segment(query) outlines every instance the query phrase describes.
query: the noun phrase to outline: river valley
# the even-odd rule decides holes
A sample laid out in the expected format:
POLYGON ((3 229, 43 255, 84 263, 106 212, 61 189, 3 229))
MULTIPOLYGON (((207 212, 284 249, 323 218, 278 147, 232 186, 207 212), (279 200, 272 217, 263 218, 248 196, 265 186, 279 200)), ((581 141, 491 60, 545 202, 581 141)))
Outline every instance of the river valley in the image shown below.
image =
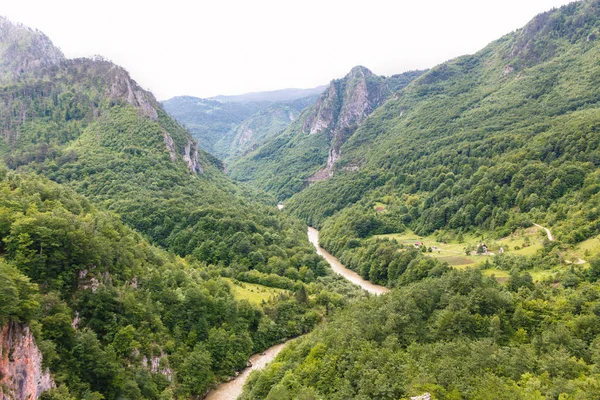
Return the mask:
MULTIPOLYGON (((271 347, 262 353, 251 356, 250 360, 251 366, 245 369, 236 377, 230 381, 219 385, 206 396, 204 400, 226 400, 235 399, 242 393, 242 389, 251 372, 263 368, 276 357, 289 341, 271 347)), ((374 284, 364 279, 357 273, 347 268, 335 257, 319 246, 319 231, 312 227, 308 227, 308 237, 310 242, 316 248, 317 254, 321 255, 330 265, 333 271, 372 294, 379 295, 389 292, 388 288, 374 284)))

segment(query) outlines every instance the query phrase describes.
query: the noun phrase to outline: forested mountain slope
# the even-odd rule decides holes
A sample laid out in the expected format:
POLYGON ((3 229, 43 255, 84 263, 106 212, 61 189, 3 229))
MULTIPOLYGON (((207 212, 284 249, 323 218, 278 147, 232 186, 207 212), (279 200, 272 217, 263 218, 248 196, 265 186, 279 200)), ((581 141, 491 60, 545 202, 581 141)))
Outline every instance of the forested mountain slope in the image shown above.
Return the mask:
POLYGON ((407 86, 363 122, 356 132, 343 146, 331 180, 312 185, 289 201, 287 208, 310 224, 323 227, 322 237, 327 248, 341 255, 349 239, 402 230, 402 224, 423 235, 442 229, 458 232, 491 231, 500 238, 533 221, 551 226, 557 238, 565 243, 575 243, 599 233, 600 170, 600 63, 600 1, 579 2, 539 15, 525 27, 494 42, 476 54, 457 58, 434 68, 407 86))
POLYGON ((286 198, 303 189, 308 182, 325 180, 331 177, 333 166, 340 156, 341 147, 353 134, 362 121, 388 98, 395 91, 399 90, 420 75, 423 71, 415 71, 386 78, 375 75, 366 68, 359 66, 352 69, 344 78, 332 81, 328 88, 315 105, 304 110, 300 117, 282 133, 262 143, 253 151, 234 161, 228 168, 232 176, 241 181, 249 181, 254 185, 273 193, 281 200, 286 198))
MULTIPOLYGON (((305 332, 317 322, 322 311, 316 303, 296 298, 293 291, 283 290, 281 296, 262 305, 237 300, 229 284, 204 263, 189 258, 185 260, 151 245, 139 234, 124 225, 115 214, 97 210, 88 200, 57 184, 32 174, 12 173, 0 168, 0 326, 10 323, 29 323, 43 356, 43 366, 49 368, 59 389, 46 399, 183 398, 202 394, 216 381, 232 375, 245 366, 249 356, 285 338, 305 332)), ((19 395, 19 376, 2 376, 3 383, 19 395)), ((303 263, 319 263, 317 256, 303 263)))
MULTIPOLYGON (((141 89, 125 70, 99 57, 32 64, 27 73, 3 74, 0 87, 0 326, 29 326, 43 354, 43 367, 48 366, 59 388, 45 395, 48 399, 186 398, 203 395, 210 386, 244 367, 249 355, 283 340, 309 331, 328 313, 345 303, 342 293, 355 293, 351 287, 328 275, 326 265, 314 252, 301 222, 277 211, 271 199, 234 183, 224 175, 222 163, 197 147, 190 134, 167 115, 152 94, 141 89), (267 292, 262 297, 252 290, 267 292)), ((3 29, 1 43, 32 34, 30 29, 13 24, 7 37, 3 29)), ((51 59, 59 51, 48 41, 35 54, 38 59, 51 59)), ((2 384, 19 391, 21 377, 2 375, 2 384)), ((27 60, 29 47, 9 46, 11 57, 23 50, 27 60)))
POLYGON ((0 110, 2 114, 0 152, 9 168, 34 171, 70 186, 96 203, 119 213, 126 223, 145 234, 156 243, 171 249, 182 255, 194 253, 205 261, 228 264, 237 260, 249 266, 249 253, 263 248, 262 257, 266 260, 280 252, 273 245, 312 251, 301 226, 278 214, 275 208, 258 201, 253 193, 233 184, 221 171, 222 165, 217 159, 199 149, 188 133, 167 115, 151 94, 141 89, 122 68, 102 59, 75 59, 37 70, 33 76, 14 81, 0 88, 0 110), (230 245, 235 242, 247 249, 240 252, 230 245), (265 235, 276 239, 264 240, 265 235))
POLYGON ((285 91, 251 93, 246 95, 232 96, 219 96, 215 98, 205 99, 188 96, 178 96, 163 102, 166 111, 178 121, 186 127, 198 142, 201 148, 219 158, 228 161, 236 158, 261 142, 284 130, 291 122, 295 120, 303 109, 315 102, 323 89, 317 88, 309 90, 300 90, 289 93, 285 91))
POLYGON ((600 165, 599 53, 600 1, 585 0, 539 15, 525 27, 496 41, 475 55, 462 57, 440 65, 413 82, 366 119, 343 147, 332 179, 312 185, 289 200, 285 207, 321 229, 323 245, 368 279, 394 287, 390 294, 355 304, 327 324, 283 351, 277 361, 252 377, 242 398, 403 399, 428 393, 435 399, 594 399, 600 396, 598 347, 600 330, 597 308, 600 297, 600 261, 597 244, 587 260, 577 263, 560 258, 570 245, 599 233, 600 165), (418 243, 406 245, 376 234, 402 231, 408 226, 422 235, 435 232, 441 237, 503 237, 537 222, 552 228, 552 239, 545 231, 540 250, 525 257, 506 252, 488 256, 481 266, 460 271, 448 268, 418 243), (534 279, 530 270, 557 266, 555 275, 534 279), (504 279, 482 274, 492 268, 493 273, 507 272, 504 279), (343 171, 349 164, 359 171, 343 171))
POLYGON ((449 272, 440 277, 432 277, 355 305, 346 310, 333 321, 285 349, 274 363, 251 376, 242 399, 361 399, 398 400, 429 393, 432 399, 499 400, 575 399, 590 400, 600 397, 600 361, 598 353, 600 327, 595 309, 600 305, 600 292, 597 280, 600 267, 600 261, 595 268, 596 275, 575 287, 533 285, 530 281, 515 278, 505 287, 475 270, 449 272))

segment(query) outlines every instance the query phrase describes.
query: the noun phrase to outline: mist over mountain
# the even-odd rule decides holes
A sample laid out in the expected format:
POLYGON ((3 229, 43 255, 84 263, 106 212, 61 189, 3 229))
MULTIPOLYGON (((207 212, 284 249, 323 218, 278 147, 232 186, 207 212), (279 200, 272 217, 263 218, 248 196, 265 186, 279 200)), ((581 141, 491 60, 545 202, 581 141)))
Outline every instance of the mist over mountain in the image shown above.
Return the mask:
POLYGON ((189 130, 202 148, 220 159, 229 161, 244 153, 260 142, 284 130, 291 122, 295 120, 303 109, 316 101, 318 95, 312 93, 321 89, 314 90, 291 89, 280 91, 255 93, 231 97, 240 100, 230 101, 210 99, 204 99, 188 96, 176 97, 163 102, 166 111, 189 130))
POLYGON ((60 62, 66 60, 63 54, 58 48, 54 46, 49 38, 41 32, 18 24, 13 23, 4 17, 0 16, 0 82, 5 82, 9 80, 18 78, 42 67, 47 67, 56 65, 60 62))
POLYGON ((210 98, 221 102, 235 102, 233 103, 241 102, 245 103, 246 102, 287 102, 307 97, 318 96, 326 89, 327 85, 323 85, 314 88, 306 89, 290 88, 271 91, 255 92, 247 93, 239 95, 221 95, 210 98))

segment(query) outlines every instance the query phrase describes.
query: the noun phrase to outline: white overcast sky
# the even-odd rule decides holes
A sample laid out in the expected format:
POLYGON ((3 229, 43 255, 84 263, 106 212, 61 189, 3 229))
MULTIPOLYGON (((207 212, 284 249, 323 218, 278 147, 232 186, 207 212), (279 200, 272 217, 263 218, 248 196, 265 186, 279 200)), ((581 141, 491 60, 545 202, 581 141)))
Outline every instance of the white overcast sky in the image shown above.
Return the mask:
POLYGON ((84 1, 80 0, 0 0, 0 15, 42 31, 70 58, 99 54, 126 68, 143 87, 152 90, 160 101, 178 95, 192 95, 202 97, 295 87, 306 88, 328 83, 331 79, 343 77, 354 65, 363 65, 378 74, 389 75, 413 69, 428 68, 457 56, 476 52, 491 41, 524 25, 537 14, 570 2, 566 0, 324 0, 186 0, 155 1, 119 0, 84 1))

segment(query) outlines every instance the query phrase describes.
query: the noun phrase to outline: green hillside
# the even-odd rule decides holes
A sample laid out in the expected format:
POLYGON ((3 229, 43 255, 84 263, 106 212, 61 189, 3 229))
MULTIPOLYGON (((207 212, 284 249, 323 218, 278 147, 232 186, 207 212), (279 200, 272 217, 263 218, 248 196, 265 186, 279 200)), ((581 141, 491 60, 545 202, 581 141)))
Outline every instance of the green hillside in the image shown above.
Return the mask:
POLYGON ((486 233, 498 239, 535 222, 550 228, 558 240, 544 250, 558 264, 561 243, 571 245, 600 233, 599 205, 600 125, 600 66, 597 61, 600 56, 598 1, 578 2, 538 16, 525 27, 496 41, 474 55, 461 57, 438 66, 414 81, 366 119, 343 147, 331 180, 311 186, 287 202, 287 209, 311 224, 322 228, 322 244, 339 256, 348 249, 349 241, 376 234, 401 232, 405 226, 422 235, 446 231, 455 237, 460 233, 486 233), (345 167, 350 165, 357 167, 351 172, 345 167))
MULTIPOLYGON (((166 113, 151 93, 142 90, 124 69, 99 57, 92 59, 59 60, 49 65, 38 63, 19 77, 4 74, 0 91, 0 324, 27 323, 31 327, 58 388, 43 395, 48 399, 159 399, 199 397, 215 384, 243 369, 250 355, 286 339, 308 332, 322 319, 352 298, 360 299, 363 295, 344 280, 333 277, 306 237, 305 227, 300 221, 278 211, 272 198, 237 184, 224 175, 222 161, 199 149, 192 136, 166 113), (277 294, 257 301, 236 288, 245 284, 277 294)), ((41 50, 53 55, 56 50, 45 36, 47 47, 41 50)), ((29 28, 13 25, 12 29, 30 34, 29 28)), ((14 55, 22 48, 12 46, 14 55)))
POLYGON ((368 117, 342 147, 330 180, 314 183, 287 201, 285 209, 321 229, 321 244, 366 279, 395 288, 388 295, 355 304, 325 326, 292 345, 270 366, 252 376, 241 398, 406 399, 427 393, 434 399, 594 399, 600 396, 598 381, 598 316, 595 310, 599 297, 597 238, 600 231, 600 97, 600 42, 600 1, 575 2, 535 17, 527 26, 496 41, 474 55, 460 57, 436 67, 415 80, 368 117), (449 269, 442 252, 464 247, 461 263, 477 256, 480 262, 449 269), (568 256, 578 251, 586 260, 568 256), (484 256, 488 246, 497 254, 484 256), (550 228, 551 235, 534 223, 550 228))
POLYGON ((299 114, 306 107, 314 103, 320 92, 314 94, 315 90, 299 90, 295 93, 263 92, 237 96, 220 96, 216 98, 204 99, 188 96, 179 96, 162 102, 165 109, 171 116, 186 127, 197 141, 200 147, 214 156, 227 161, 235 159, 261 142, 283 131, 299 114))
POLYGON ((378 76, 365 68, 359 66, 354 68, 342 79, 334 80, 315 105, 304 110, 298 119, 283 132, 258 145, 256 149, 233 161, 228 169, 232 177, 241 181, 249 181, 254 185, 274 194, 280 201, 301 190, 309 183, 328 179, 331 175, 333 166, 340 156, 340 148, 353 134, 362 121, 396 91, 402 88, 423 72, 415 71, 387 78, 378 76))
MULTIPOLYGON (((77 399, 124 398, 146 399, 181 398, 202 394, 214 383, 245 367, 248 357, 286 338, 307 332, 318 322, 325 311, 324 304, 306 299, 306 293, 327 293, 340 304, 344 302, 340 295, 323 291, 323 284, 305 287, 292 279, 265 274, 265 281, 285 286, 286 290, 274 290, 277 295, 256 304, 237 294, 228 281, 219 277, 215 268, 193 258, 183 259, 153 246, 139 234, 124 225, 114 213, 98 210, 88 200, 57 184, 35 175, 9 172, 2 168, 0 175, 0 323, 5 326, 9 321, 29 323, 43 354, 45 365, 49 367, 60 389, 54 396, 63 396, 66 391, 77 399), (295 295, 299 291, 305 293, 304 298, 295 295)), ((318 257, 305 255, 304 266, 319 262, 318 257)), ((64 399, 72 397, 46 397, 64 399)))
POLYGON ((598 283, 583 282, 576 287, 535 286, 529 281, 514 276, 504 288, 493 279, 483 277, 479 271, 470 270, 464 272, 454 271, 439 277, 432 277, 350 307, 329 324, 291 345, 267 368, 252 375, 241 399, 407 399, 429 393, 432 399, 523 400, 546 399, 596 399, 600 394, 599 380, 598 337, 600 326, 594 309, 600 305, 598 283))

